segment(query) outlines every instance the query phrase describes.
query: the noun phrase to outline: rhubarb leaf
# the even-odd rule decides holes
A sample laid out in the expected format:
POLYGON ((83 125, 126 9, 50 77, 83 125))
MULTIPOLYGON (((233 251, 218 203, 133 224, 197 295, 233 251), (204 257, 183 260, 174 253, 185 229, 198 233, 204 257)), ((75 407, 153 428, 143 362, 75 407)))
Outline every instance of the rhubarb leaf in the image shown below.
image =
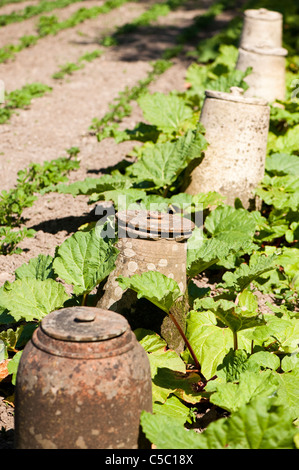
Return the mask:
POLYGON ((133 177, 139 182, 150 182, 156 188, 164 188, 169 186, 174 183, 181 172, 187 167, 190 162, 196 158, 203 159, 202 153, 207 144, 205 138, 199 133, 189 130, 184 136, 173 142, 158 143, 154 145, 144 147, 142 151, 141 156, 138 161, 127 168, 127 175, 133 177))
POLYGON ((142 110, 144 117, 148 122, 156 127, 163 132, 167 133, 178 132, 185 122, 193 117, 193 112, 191 108, 186 105, 185 100, 173 93, 166 95, 159 92, 152 94, 148 93, 144 94, 138 99, 138 103, 142 110))
POLYGON ((15 270, 15 279, 32 278, 34 279, 45 280, 49 278, 55 279, 56 277, 53 268, 53 260, 52 256, 48 255, 41 254, 34 258, 30 259, 28 263, 25 263, 15 270))
POLYGON ((69 297, 66 293, 63 285, 51 279, 41 280, 30 278, 22 278, 11 283, 8 290, 2 290, 0 296, 0 305, 8 310, 10 315, 17 321, 23 319, 27 321, 40 320, 50 312, 62 307, 64 303, 69 297))
POLYGON ((136 274, 130 277, 118 276, 117 281, 122 289, 131 289, 137 292, 137 298, 146 298, 165 312, 168 313, 176 300, 183 295, 176 281, 157 271, 150 271, 140 274, 136 274))
POLYGON ((57 275, 67 283, 73 286, 74 293, 78 295, 89 293, 98 284, 108 276, 115 267, 115 261, 119 252, 112 244, 105 241, 100 235, 100 230, 95 228, 87 232, 77 232, 67 239, 57 248, 53 264, 53 267, 57 275))
POLYGON ((173 417, 151 414, 145 411, 141 412, 141 426, 147 438, 159 449, 282 449, 295 449, 294 437, 297 431, 286 408, 276 404, 274 399, 266 397, 256 397, 249 403, 244 405, 228 418, 222 418, 210 424, 202 433, 198 433, 193 430, 188 430, 173 417))

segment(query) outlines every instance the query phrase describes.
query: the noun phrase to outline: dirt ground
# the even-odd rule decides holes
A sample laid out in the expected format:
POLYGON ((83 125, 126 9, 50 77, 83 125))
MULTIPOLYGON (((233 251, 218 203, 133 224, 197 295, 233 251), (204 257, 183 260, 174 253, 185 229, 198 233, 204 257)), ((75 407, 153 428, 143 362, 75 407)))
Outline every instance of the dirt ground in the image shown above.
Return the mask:
MULTIPOLYGON (((18 171, 25 168, 32 162, 42 162, 66 155, 66 149, 76 145, 80 150, 80 169, 70 174, 70 181, 81 180, 88 176, 100 176, 106 168, 122 160, 136 143, 128 142, 117 145, 111 138, 98 143, 95 136, 90 135, 89 128, 94 117, 101 118, 109 109, 109 105, 126 86, 132 87, 149 72, 151 61, 159 58, 164 49, 175 45, 176 38, 182 29, 191 24, 193 19, 208 8, 211 0, 190 1, 183 7, 160 19, 155 25, 125 38, 118 46, 107 48, 102 56, 59 82, 50 77, 66 62, 74 62, 83 54, 99 47, 99 40, 103 35, 113 31, 115 27, 129 22, 141 14, 153 0, 144 0, 137 3, 128 3, 109 13, 87 21, 75 27, 41 39, 33 46, 18 53, 15 59, 0 65, 0 76, 8 92, 20 88, 27 83, 40 82, 50 86, 54 89, 43 97, 33 100, 31 106, 14 114, 9 123, 0 126, 0 165, 1 177, 0 188, 8 190, 15 185, 18 171)), ((20 255, 0 256, 0 284, 14 280, 14 270, 25 262, 41 253, 54 255, 54 249, 87 220, 93 207, 87 204, 88 198, 83 196, 74 198, 70 195, 51 193, 38 198, 34 206, 24 211, 25 225, 37 231, 34 239, 27 238, 20 245, 24 250, 20 255)), ((174 60, 174 65, 149 87, 151 91, 169 92, 174 89, 183 90, 186 70, 191 61, 182 55, 174 60)), ((13 448, 13 407, 3 401, 0 388, 0 448, 13 448)), ((13 42, 25 34, 34 34, 37 17, 0 28, 0 47, 13 42)), ((73 12, 83 6, 87 7, 102 3, 94 0, 89 0, 49 13, 55 14, 61 19, 66 18, 73 12)), ((124 121, 124 125, 131 128, 141 120, 142 114, 135 105, 132 115, 124 121)), ((8 4, 0 9, 0 14, 19 10, 34 1, 18 4, 8 4)), ((220 28, 231 18, 232 12, 227 12, 219 16, 216 27, 220 28)))

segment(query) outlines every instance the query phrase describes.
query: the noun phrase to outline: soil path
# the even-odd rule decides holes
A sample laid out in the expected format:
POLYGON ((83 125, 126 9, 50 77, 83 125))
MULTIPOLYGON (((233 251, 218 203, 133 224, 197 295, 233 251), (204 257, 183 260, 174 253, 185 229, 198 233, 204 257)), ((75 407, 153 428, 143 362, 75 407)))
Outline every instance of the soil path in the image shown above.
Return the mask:
MULTIPOLYGON (((29 109, 20 110, 5 124, 0 126, 0 151, 1 189, 8 190, 15 185, 18 171, 25 168, 32 162, 43 162, 66 154, 66 149, 76 145, 80 150, 80 170, 70 174, 70 181, 81 180, 88 176, 98 176, 106 168, 119 162, 136 143, 132 142, 117 144, 110 138, 99 143, 95 136, 90 136, 89 127, 94 117, 101 118, 109 109, 109 105, 126 86, 132 87, 151 70, 150 62, 159 58, 164 50, 174 45, 179 33, 209 7, 210 1, 196 2, 192 0, 165 17, 161 17, 153 26, 133 34, 118 46, 105 48, 102 56, 91 62, 85 62, 85 67, 58 81, 52 78, 52 74, 58 71, 60 65, 75 61, 83 54, 99 48, 99 40, 105 34, 113 32, 116 27, 132 21, 148 8, 154 0, 125 4, 117 9, 71 28, 41 39, 33 46, 18 53, 14 59, 0 65, 0 76, 9 92, 20 88, 27 83, 39 82, 52 86, 52 91, 32 101, 29 109)), ((14 279, 14 272, 17 267, 40 253, 54 254, 55 247, 80 226, 83 220, 92 209, 87 203, 88 198, 82 196, 75 199, 71 196, 52 193, 39 198, 31 208, 25 210, 26 226, 37 230, 35 239, 25 239, 20 245, 25 250, 20 255, 0 256, 0 284, 14 279)), ((150 86, 151 91, 169 92, 174 89, 183 89, 186 70, 191 60, 183 56, 174 60, 174 65, 150 86)), ((12 24, 0 29, 0 47, 11 42, 13 31, 17 31, 19 37, 32 32, 37 21, 36 17, 19 23, 12 24)), ((93 1, 74 3, 67 8, 50 12, 64 19, 83 5, 87 7, 100 3, 93 1)), ((128 127, 133 127, 142 117, 140 110, 134 105, 134 112, 123 123, 128 127)), ((221 24, 232 16, 226 12, 219 20, 221 24)))
MULTIPOLYGON (((80 24, 75 27, 41 39, 33 46, 18 53, 14 59, 0 65, 0 77, 5 83, 7 91, 18 89, 27 83, 41 82, 52 87, 52 91, 43 97, 33 100, 29 109, 21 110, 11 118, 10 122, 0 126, 0 164, 1 176, 0 189, 10 189, 15 185, 18 171, 25 168, 32 162, 44 162, 66 154, 65 150, 73 146, 80 147, 80 169, 69 176, 71 181, 81 180, 88 176, 98 176, 108 167, 124 159, 127 153, 136 143, 128 142, 117 145, 111 138, 100 142, 87 131, 94 117, 101 118, 109 109, 109 105, 126 86, 132 87, 151 70, 150 61, 160 58, 163 50, 176 44, 176 39, 181 30, 192 23, 195 17, 203 13, 211 5, 211 0, 191 1, 157 21, 154 26, 138 31, 117 46, 105 49, 103 55, 61 81, 54 80, 51 76, 63 63, 76 61, 82 54, 101 47, 98 42, 103 35, 114 31, 116 27, 132 21, 156 1, 151 0, 125 4, 116 10, 80 24)), ((69 195, 51 193, 38 198, 33 207, 24 212, 27 227, 32 227, 37 231, 34 239, 25 239, 20 245, 24 250, 20 255, 0 256, 0 286, 6 281, 14 281, 14 270, 25 262, 41 253, 54 255, 55 247, 87 220, 92 207, 87 204, 88 198, 81 196, 75 199, 69 195)), ((151 91, 169 92, 174 89, 183 90, 185 73, 190 61, 184 55, 174 59, 174 65, 150 86, 151 91)), ((24 34, 36 34, 35 27, 38 16, 28 20, 0 28, 0 46, 16 42, 24 34)), ((13 430, 12 408, 7 408, 0 396, 0 429, 13 430)), ((104 3, 92 0, 73 4, 66 8, 48 13, 57 15, 61 20, 83 6, 88 7, 104 3)), ((123 122, 128 127, 132 127, 143 118, 140 111, 135 105, 132 115, 123 122)), ((20 10, 33 1, 0 7, 0 14, 20 10)), ((7 432, 5 438, 0 437, 0 448, 11 447, 11 433, 7 432)), ((227 12, 219 17, 219 27, 231 18, 231 13, 227 12)))

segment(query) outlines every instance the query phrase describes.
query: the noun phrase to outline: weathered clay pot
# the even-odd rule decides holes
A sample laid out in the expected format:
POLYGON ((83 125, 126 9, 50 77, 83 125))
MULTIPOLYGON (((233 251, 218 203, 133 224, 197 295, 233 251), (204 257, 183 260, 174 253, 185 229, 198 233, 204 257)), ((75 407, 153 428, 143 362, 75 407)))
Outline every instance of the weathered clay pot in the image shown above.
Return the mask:
POLYGON ((149 362, 146 354, 123 316, 112 312, 90 307, 71 307, 52 312, 45 317, 29 342, 25 346, 17 372, 15 402, 15 449, 135 449, 144 446, 146 442, 140 431, 140 414, 142 410, 152 411, 151 377, 149 362))
MULTIPOLYGON (((116 268, 109 276, 104 288, 104 293, 97 303, 97 307, 113 310, 126 316, 133 329, 139 327, 150 327, 154 325, 156 320, 161 323, 159 332, 165 339, 170 347, 182 350, 184 344, 174 325, 167 315, 163 320, 164 313, 155 311, 148 303, 137 299, 136 293, 130 290, 124 291, 115 279, 120 275, 128 277, 150 271, 157 271, 176 280, 183 294, 186 289, 186 263, 187 241, 191 235, 194 225, 191 221, 178 215, 149 211, 124 211, 116 214, 118 225, 118 235, 119 239, 116 245, 120 252, 116 262, 116 268)), ((183 311, 178 320, 182 328, 186 326, 183 311)))
POLYGON ((273 48, 262 45, 260 46, 244 46, 239 49, 239 53, 236 68, 240 70, 245 71, 248 67, 252 67, 252 72, 245 77, 244 81, 249 85, 249 89, 244 94, 244 96, 265 98, 270 103, 276 100, 284 100, 286 88, 285 81, 285 58, 287 54, 287 50, 283 48, 273 48))
POLYGON ((278 48, 282 46, 283 17, 282 14, 276 11, 271 11, 264 8, 258 9, 249 9, 244 11, 244 21, 240 41, 239 47, 254 47, 261 43, 273 48, 278 48))
POLYGON ((270 109, 265 100, 254 98, 244 98, 242 88, 232 87, 230 93, 207 90, 200 118, 200 122, 204 125, 206 132, 205 136, 209 144, 202 163, 193 169, 190 175, 187 175, 187 186, 185 192, 195 195, 200 192, 216 191, 223 195, 227 204, 233 205, 236 197, 240 198, 245 208, 255 207, 256 201, 252 192, 263 177, 264 173, 270 109))

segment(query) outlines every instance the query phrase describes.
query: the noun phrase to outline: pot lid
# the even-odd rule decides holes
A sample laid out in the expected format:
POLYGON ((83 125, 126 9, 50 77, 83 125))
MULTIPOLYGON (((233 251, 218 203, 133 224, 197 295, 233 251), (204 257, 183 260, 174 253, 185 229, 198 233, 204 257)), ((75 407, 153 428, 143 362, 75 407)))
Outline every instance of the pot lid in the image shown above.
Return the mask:
POLYGON ((91 342, 107 340, 122 335, 128 328, 128 322, 123 316, 114 312, 92 307, 85 307, 75 306, 54 311, 45 316, 42 320, 40 326, 42 331, 49 336, 53 338, 66 341, 83 342, 91 342))
POLYGON ((281 20, 282 18, 282 14, 276 11, 269 10, 264 8, 261 8, 257 9, 251 9, 245 10, 244 14, 245 16, 259 20, 268 21, 272 21, 281 20))
POLYGON ((250 97, 243 97, 244 89, 237 87, 231 87, 230 89, 230 93, 213 90, 206 90, 205 93, 206 97, 224 100, 234 102, 256 105, 262 105, 266 106, 268 101, 262 98, 250 97))
POLYGON ((159 237, 164 238, 173 238, 190 237, 195 226, 192 221, 178 215, 155 211, 137 210, 121 211, 116 214, 119 226, 126 229, 126 232, 137 234, 139 233, 141 238, 145 236, 156 238, 159 237))

